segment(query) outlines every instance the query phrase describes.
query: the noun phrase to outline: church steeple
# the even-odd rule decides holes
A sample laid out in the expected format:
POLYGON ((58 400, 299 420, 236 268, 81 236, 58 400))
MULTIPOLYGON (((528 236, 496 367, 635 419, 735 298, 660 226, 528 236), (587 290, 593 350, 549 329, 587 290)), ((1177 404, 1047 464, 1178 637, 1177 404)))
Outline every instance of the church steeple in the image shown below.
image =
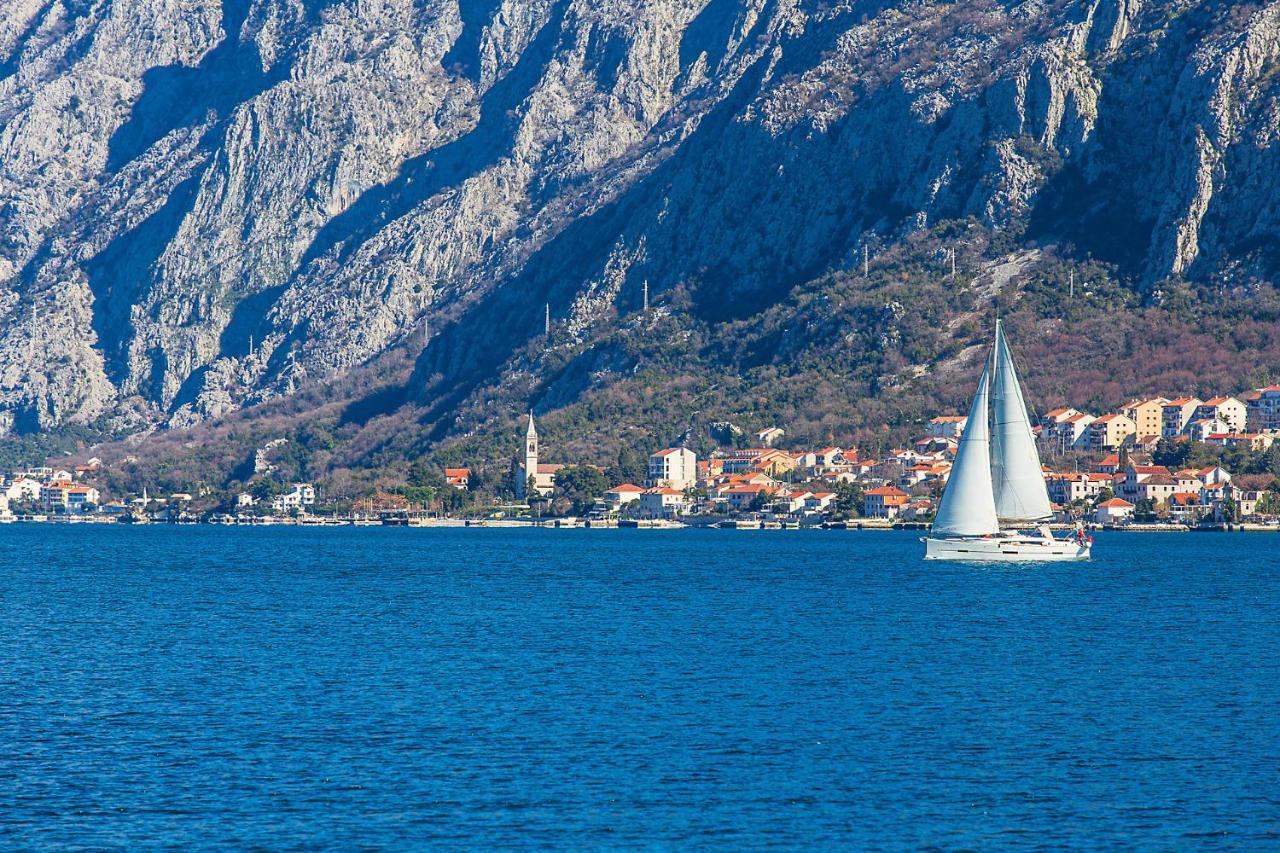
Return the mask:
POLYGON ((523 463, 520 469, 520 477, 516 485, 518 494, 521 498, 526 497, 528 481, 530 477, 536 478, 538 467, 538 438, 532 410, 530 410, 525 440, 523 463))

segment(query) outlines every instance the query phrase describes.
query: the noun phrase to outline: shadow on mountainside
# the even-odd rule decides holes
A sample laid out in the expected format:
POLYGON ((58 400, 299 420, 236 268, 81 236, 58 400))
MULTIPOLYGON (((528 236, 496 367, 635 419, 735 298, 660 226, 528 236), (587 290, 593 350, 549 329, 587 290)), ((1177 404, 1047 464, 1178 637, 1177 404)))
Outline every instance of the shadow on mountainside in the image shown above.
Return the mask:
POLYGON ((396 177, 387 184, 374 186, 365 192, 346 210, 327 222, 318 232, 299 261, 299 271, 340 245, 339 262, 346 259, 385 225, 400 218, 431 197, 494 165, 513 144, 519 118, 511 114, 532 92, 559 43, 560 29, 568 2, 561 2, 509 73, 491 87, 482 100, 479 120, 472 130, 454 141, 405 161, 396 177))
POLYGON ((240 30, 249 12, 253 0, 223 0, 221 25, 225 36, 196 66, 171 65, 149 68, 142 75, 143 92, 134 105, 129 118, 112 136, 108 144, 107 170, 114 171, 139 156, 172 130, 198 123, 212 111, 219 120, 226 118, 234 107, 266 90, 288 74, 288 63, 279 63, 268 72, 263 72, 256 48, 252 41, 240 41, 240 30))
POLYGON ((129 349, 135 333, 132 312, 152 282, 152 267, 168 247, 193 203, 203 168, 175 187, 161 207, 131 230, 115 238, 83 267, 93 299, 92 326, 103 356, 105 372, 112 383, 118 385, 129 376, 129 349))
POLYGON ((480 75, 480 45, 486 26, 501 7, 501 0, 463 0, 457 5, 462 24, 462 31, 451 47, 441 59, 441 66, 447 70, 457 67, 463 75, 477 83, 480 75))
MULTIPOLYGON (((669 187, 673 170, 681 167, 670 159, 626 193, 589 216, 572 222, 531 257, 520 274, 489 291, 467 308, 458 321, 440 331, 420 357, 408 385, 396 393, 381 390, 347 407, 343 421, 360 423, 389 412, 406 401, 433 397, 421 422, 432 425, 431 440, 439 438, 449 427, 443 419, 474 391, 495 377, 500 367, 543 328, 543 314, 535 306, 570 304, 582 283, 600 270, 609 246, 625 229, 636 212, 658 203, 669 187), (438 375, 448 378, 429 385, 427 377, 438 375)), ((720 133, 759 85, 763 64, 745 76, 733 93, 713 109, 690 138, 698 152, 713 153, 720 133)))

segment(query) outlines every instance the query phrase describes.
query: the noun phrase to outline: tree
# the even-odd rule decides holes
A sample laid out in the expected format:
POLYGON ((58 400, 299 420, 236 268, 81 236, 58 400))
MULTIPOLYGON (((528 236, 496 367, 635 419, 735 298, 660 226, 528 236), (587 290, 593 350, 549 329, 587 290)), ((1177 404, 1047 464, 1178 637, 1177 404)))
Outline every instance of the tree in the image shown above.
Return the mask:
POLYGON ((251 485, 248 491, 251 496, 258 502, 267 501, 276 496, 283 493, 284 490, 282 485, 270 479, 260 479, 251 485))
POLYGON ((615 463, 606 470, 607 479, 614 485, 628 482, 635 483, 643 483, 647 474, 647 457, 630 445, 621 447, 618 451, 615 463))
POLYGON ((838 513, 851 517, 860 517, 864 503, 864 490, 860 485, 840 481, 833 486, 836 494, 835 508, 838 513))
POLYGON ((1280 515, 1280 496, 1274 491, 1267 491, 1261 495, 1256 506, 1256 512, 1261 515, 1280 515))
POLYGON ((591 466, 570 466, 559 470, 556 475, 557 490, 572 503, 574 514, 584 514, 594 503, 609 487, 609 482, 603 473, 591 466))
POLYGON ((1175 469, 1185 467, 1190 454, 1190 442, 1176 442, 1166 438, 1161 438, 1152 454, 1153 463, 1175 469))
POLYGON ((1238 521, 1239 508, 1237 503, 1229 489, 1223 501, 1223 517, 1226 522, 1233 523, 1238 521))
POLYGON ((1135 503, 1133 514, 1134 518, 1139 520, 1148 521, 1155 517, 1155 507, 1152 501, 1147 498, 1141 498, 1135 503))

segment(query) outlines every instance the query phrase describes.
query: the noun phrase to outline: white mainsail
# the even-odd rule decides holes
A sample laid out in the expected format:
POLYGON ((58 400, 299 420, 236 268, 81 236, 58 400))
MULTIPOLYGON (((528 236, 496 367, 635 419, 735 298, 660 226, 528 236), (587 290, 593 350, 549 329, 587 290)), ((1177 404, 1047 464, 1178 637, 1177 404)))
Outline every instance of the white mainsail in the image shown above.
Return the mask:
POLYGON ((989 360, 983 371, 959 445, 950 475, 932 526, 933 535, 952 536, 983 536, 997 533, 999 529, 994 498, 990 462, 989 397, 988 390, 991 365, 989 360))
POLYGON ((997 516, 1001 522, 1032 522, 1050 518, 1052 514, 1049 498, 1025 403, 1008 345, 998 319, 996 325, 995 363, 991 394, 993 406, 991 472, 997 516))

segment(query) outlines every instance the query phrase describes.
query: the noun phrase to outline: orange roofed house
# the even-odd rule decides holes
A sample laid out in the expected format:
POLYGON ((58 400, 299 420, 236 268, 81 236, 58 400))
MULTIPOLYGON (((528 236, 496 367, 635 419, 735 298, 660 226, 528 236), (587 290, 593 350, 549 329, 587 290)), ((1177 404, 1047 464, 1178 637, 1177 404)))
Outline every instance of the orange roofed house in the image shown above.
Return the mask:
POLYGON ((1136 428, 1132 420, 1123 414, 1112 413, 1103 415, 1089 424, 1088 429, 1088 443, 1091 448, 1098 450, 1113 450, 1122 446, 1127 438, 1136 432, 1136 428))
POLYGON ((1246 428, 1247 418, 1247 407, 1245 403, 1233 397, 1217 396, 1204 401, 1196 409, 1193 415, 1193 420, 1206 419, 1217 419, 1227 424, 1231 432, 1241 432, 1246 428))
POLYGON ((1169 401, 1162 397, 1131 399, 1121 407, 1120 412, 1133 421, 1135 426, 1136 434, 1142 436, 1160 436, 1163 428, 1163 413, 1164 407, 1169 401))
POLYGON ((910 502, 910 495, 892 486, 883 486, 864 492, 864 516, 871 518, 884 518, 889 519, 896 518, 910 502))

